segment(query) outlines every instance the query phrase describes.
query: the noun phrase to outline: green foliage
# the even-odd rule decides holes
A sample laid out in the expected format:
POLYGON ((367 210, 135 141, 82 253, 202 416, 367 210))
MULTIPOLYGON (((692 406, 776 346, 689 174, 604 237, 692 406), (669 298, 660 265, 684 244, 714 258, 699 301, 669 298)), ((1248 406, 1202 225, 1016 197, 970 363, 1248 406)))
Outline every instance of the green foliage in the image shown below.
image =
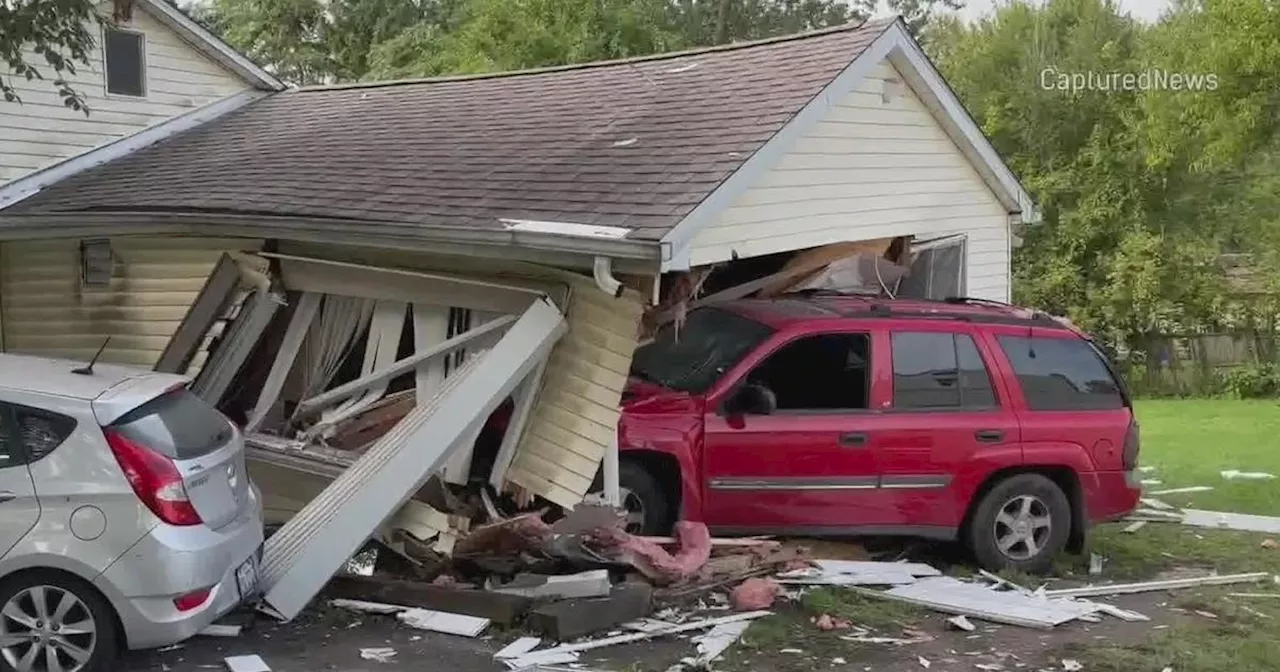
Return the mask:
POLYGON ((1251 399, 1280 397, 1280 367, 1275 364, 1269 363, 1260 365, 1253 365, 1231 369, 1222 376, 1224 391, 1230 396, 1237 399, 1251 399))
POLYGON ((89 66, 89 52, 95 48, 94 34, 101 19, 90 0, 0 0, 0 61, 6 65, 7 72, 0 72, 0 98, 9 103, 20 103, 21 99, 14 85, 14 79, 45 80, 47 72, 51 71, 54 78, 50 81, 67 107, 88 114, 89 110, 83 98, 65 78, 75 74, 77 64, 89 66), (44 62, 40 64, 30 62, 33 55, 44 62))

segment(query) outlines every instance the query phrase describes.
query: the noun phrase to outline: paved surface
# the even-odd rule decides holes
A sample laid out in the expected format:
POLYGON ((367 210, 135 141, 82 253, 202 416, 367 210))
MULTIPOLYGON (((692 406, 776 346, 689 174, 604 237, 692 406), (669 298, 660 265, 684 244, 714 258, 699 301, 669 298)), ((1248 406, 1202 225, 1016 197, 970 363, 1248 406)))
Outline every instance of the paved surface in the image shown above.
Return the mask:
POLYGON ((258 654, 274 672, 390 672, 436 670, 455 672, 495 672, 500 669, 491 657, 499 646, 491 639, 472 639, 422 632, 399 625, 393 618, 366 615, 337 610, 308 611, 290 624, 278 624, 266 618, 258 619, 237 637, 196 637, 174 648, 127 654, 116 668, 116 672, 189 672, 227 669, 223 661, 228 656, 258 654), (360 648, 393 647, 398 654, 387 663, 361 659, 360 648))

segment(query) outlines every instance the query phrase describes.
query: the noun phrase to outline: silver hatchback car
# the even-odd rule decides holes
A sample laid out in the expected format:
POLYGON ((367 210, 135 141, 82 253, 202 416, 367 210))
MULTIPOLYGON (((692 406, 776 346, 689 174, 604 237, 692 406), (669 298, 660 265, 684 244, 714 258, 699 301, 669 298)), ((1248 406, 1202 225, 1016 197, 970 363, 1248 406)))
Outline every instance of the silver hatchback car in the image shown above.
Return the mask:
POLYGON ((257 596, 263 533, 261 496, 246 474, 243 439, 236 425, 187 389, 185 377, 103 364, 87 367, 74 361, 0 354, 0 668, 28 672, 110 671, 120 649, 150 648, 178 642, 195 634, 238 605, 257 596))

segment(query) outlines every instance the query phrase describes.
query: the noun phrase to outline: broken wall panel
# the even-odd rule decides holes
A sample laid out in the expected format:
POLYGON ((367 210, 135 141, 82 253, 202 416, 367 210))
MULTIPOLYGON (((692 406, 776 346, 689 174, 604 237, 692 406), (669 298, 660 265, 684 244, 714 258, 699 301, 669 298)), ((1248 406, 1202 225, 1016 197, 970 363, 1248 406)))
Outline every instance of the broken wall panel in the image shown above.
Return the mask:
POLYGON ((636 343, 645 303, 643 295, 629 289, 618 299, 603 293, 590 278, 566 272, 557 273, 572 287, 567 307, 568 333, 553 349, 535 405, 507 475, 507 480, 564 507, 575 507, 588 492, 606 450, 612 443, 620 413, 619 406, 636 343))
MULTIPOLYGON (((229 251, 255 251, 262 248, 262 240, 227 238, 157 238, 125 236, 109 239, 114 265, 109 285, 99 288, 82 287, 79 240, 5 242, 0 248, 0 315, 6 352, 86 359, 92 356, 108 336, 112 338, 100 361, 152 368, 165 348, 222 254, 229 251)), ((203 351, 195 356, 188 373, 196 371, 204 360, 203 351)))
POLYGON ((494 347, 471 357, 465 370, 449 378, 434 399, 419 405, 268 541, 264 551, 262 574, 267 603, 287 620, 293 618, 373 532, 391 517, 485 419, 551 349, 566 331, 565 319, 558 309, 546 301, 537 299, 494 347))

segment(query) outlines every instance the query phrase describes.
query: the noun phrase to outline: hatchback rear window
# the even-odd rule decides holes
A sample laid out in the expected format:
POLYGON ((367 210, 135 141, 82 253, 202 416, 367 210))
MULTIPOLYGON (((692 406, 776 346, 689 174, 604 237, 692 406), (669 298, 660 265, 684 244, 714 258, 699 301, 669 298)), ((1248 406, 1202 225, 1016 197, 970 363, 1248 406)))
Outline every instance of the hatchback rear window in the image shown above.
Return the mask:
POLYGON ((1121 383, 1112 374, 1111 369, 1089 342, 1079 339, 1003 336, 997 339, 1010 360, 1030 408, 1037 411, 1072 410, 1103 410, 1123 408, 1127 405, 1121 383))
POLYGON ((190 391, 184 388, 167 393, 144 404, 124 415, 111 426, 124 437, 174 459, 183 460, 200 457, 225 445, 232 437, 232 427, 226 417, 190 391))

